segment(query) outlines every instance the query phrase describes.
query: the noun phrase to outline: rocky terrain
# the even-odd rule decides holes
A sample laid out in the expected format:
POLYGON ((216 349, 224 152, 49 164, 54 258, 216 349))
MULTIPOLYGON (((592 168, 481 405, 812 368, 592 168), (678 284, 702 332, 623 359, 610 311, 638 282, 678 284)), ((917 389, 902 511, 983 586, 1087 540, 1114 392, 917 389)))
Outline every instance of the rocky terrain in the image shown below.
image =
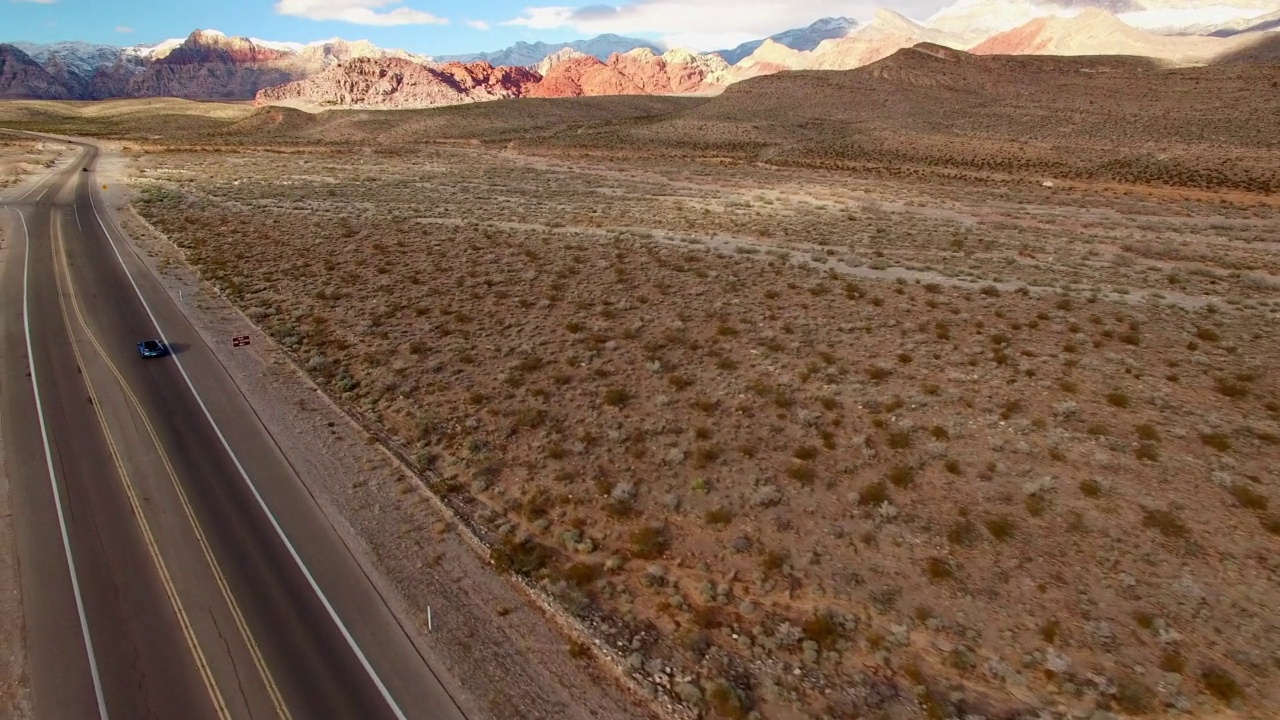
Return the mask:
POLYGON ((70 99, 72 96, 69 90, 47 70, 24 52, 15 46, 0 44, 0 98, 70 99))
POLYGON ((386 107, 442 106, 525 96, 540 77, 534 71, 511 67, 496 68, 483 61, 428 66, 398 58, 375 59, 366 57, 347 61, 305 79, 260 90, 255 97, 258 104, 279 104, 294 101, 325 106, 386 107))
POLYGON ((722 89, 731 79, 728 65, 716 55, 707 56, 676 50, 657 55, 646 49, 640 49, 611 56, 606 63, 589 56, 577 57, 552 65, 545 76, 529 93, 530 97, 573 97, 589 95, 656 94, 661 95, 706 92, 722 89))

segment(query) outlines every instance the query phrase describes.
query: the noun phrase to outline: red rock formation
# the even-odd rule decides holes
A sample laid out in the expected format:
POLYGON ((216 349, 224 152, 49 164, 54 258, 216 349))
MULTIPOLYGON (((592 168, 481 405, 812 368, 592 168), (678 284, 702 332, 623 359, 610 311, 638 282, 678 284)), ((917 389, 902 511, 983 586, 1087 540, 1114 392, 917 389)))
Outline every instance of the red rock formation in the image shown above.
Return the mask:
POLYGON ((729 83, 729 68, 718 55, 698 55, 677 49, 657 56, 645 47, 625 53, 615 53, 604 63, 593 57, 577 57, 553 65, 541 82, 529 94, 533 97, 570 97, 577 96, 647 94, 659 95, 704 92, 721 88, 729 83))
POLYGON ((483 61, 464 64, 455 62, 433 67, 397 58, 357 58, 332 67, 315 76, 259 91, 254 99, 258 106, 295 100, 310 104, 410 107, 449 105, 522 96, 542 78, 526 68, 506 67, 495 68, 483 61))
POLYGON ((155 65, 182 65, 214 63, 244 65, 274 63, 290 57, 294 54, 258 45, 246 38, 238 37, 231 37, 212 31, 196 30, 190 34, 185 42, 156 61, 155 65))
POLYGON ((542 98, 573 97, 588 95, 638 95, 645 94, 644 90, 621 73, 617 67, 608 65, 593 57, 587 56, 568 60, 553 67, 542 81, 530 89, 528 96, 542 98))
POLYGON ((144 71, 129 79, 123 94, 134 97, 169 96, 196 99, 251 99, 260 89, 285 83, 302 76, 305 72, 296 63, 294 54, 258 45, 245 38, 231 38, 216 32, 196 30, 184 43, 150 64, 144 71))

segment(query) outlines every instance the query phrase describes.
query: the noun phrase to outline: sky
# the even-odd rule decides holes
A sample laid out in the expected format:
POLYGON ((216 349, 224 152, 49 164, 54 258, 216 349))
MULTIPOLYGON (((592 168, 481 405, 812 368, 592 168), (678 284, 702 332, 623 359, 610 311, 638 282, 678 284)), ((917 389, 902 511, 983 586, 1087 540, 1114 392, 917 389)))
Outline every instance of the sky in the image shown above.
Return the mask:
POLYGON ((72 39, 118 45, 152 43, 189 34, 194 29, 215 29, 227 34, 279 41, 307 42, 330 38, 367 39, 380 46, 433 55, 495 50, 519 41, 563 42, 609 32, 658 41, 670 46, 710 52, 807 24, 821 17, 844 15, 867 21, 879 4, 921 21, 951 0, 716 0, 590 0, 586 2, 521 0, 0 0, 0 42, 22 40, 40 43, 72 39))

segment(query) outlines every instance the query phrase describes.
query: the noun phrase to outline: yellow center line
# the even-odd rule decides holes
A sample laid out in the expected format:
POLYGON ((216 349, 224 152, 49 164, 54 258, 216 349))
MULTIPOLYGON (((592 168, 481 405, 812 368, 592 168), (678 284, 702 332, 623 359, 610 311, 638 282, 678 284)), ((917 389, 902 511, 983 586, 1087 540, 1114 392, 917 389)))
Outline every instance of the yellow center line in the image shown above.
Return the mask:
POLYGON ((185 513, 222 595, 269 694, 278 716, 282 720, 292 720, 291 715, 269 670, 258 646, 231 591, 225 576, 211 549, 206 536, 196 516, 186 493, 152 423, 137 397, 89 327, 74 289, 66 253, 58 253, 67 281, 72 308, 79 324, 103 361, 114 375, 145 427, 175 489, 185 513))
MULTIPOLYGON (((159 573, 166 595, 175 611, 184 635, 219 717, 225 720, 231 720, 231 716, 195 635, 192 625, 179 597, 166 564, 161 555, 152 530, 144 514, 135 489, 116 446, 87 370, 82 376, 116 468, 125 488, 130 504, 141 529, 144 541, 159 573)), ((70 336, 72 350, 79 367, 86 368, 73 332, 63 297, 63 286, 55 264, 55 279, 58 290, 60 308, 70 336)), ((61 214, 57 214, 55 246, 61 234, 61 214)))

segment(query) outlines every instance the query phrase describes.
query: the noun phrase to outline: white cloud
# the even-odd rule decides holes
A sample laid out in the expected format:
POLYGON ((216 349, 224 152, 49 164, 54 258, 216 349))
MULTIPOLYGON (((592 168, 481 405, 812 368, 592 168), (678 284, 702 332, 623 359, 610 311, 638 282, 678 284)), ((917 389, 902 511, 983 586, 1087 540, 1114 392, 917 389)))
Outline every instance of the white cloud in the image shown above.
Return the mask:
POLYGON ((476 30, 487 31, 492 27, 487 22, 480 20, 470 20, 465 23, 476 30))
POLYGON ((130 27, 121 25, 115 27, 115 33, 133 33, 134 29, 130 27))
POLYGON ((403 25, 448 24, 449 20, 425 12, 405 7, 386 8, 398 4, 403 0, 279 0, 274 7, 278 14, 305 18, 318 21, 339 21, 362 25, 385 26, 403 25))
POLYGON ((18 3, 41 4, 54 4, 58 2, 58 0, 10 0, 11 3, 18 3))
POLYGON ((526 7, 520 16, 503 23, 538 30, 568 28, 584 33, 655 34, 661 36, 667 45, 707 51, 733 46, 739 43, 767 36, 787 29, 805 26, 822 17, 845 16, 869 20, 877 7, 886 7, 914 18, 923 19, 953 0, 899 0, 895 2, 877 2, 873 0, 710 0, 630 0, 617 5, 596 4, 579 7, 557 6, 526 7))

